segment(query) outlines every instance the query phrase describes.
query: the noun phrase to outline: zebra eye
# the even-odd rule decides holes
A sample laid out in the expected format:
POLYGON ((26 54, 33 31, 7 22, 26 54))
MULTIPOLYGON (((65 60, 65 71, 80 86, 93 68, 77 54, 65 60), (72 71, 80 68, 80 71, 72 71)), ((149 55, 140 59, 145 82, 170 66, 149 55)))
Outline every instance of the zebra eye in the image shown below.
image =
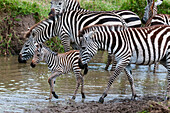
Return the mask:
POLYGON ((41 54, 37 54, 38 58, 40 55, 41 54))

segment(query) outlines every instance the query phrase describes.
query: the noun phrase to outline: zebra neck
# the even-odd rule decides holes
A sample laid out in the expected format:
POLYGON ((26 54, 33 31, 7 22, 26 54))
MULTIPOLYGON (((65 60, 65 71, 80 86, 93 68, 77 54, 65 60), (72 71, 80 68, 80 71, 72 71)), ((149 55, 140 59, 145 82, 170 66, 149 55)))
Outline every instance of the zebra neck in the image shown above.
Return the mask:
POLYGON ((59 23, 58 21, 59 20, 54 17, 51 17, 47 19, 38 24, 36 28, 34 28, 36 31, 37 35, 36 39, 35 39, 37 43, 43 43, 48 40, 52 38, 53 37, 59 36, 58 35, 58 29, 56 31, 56 28, 58 28, 59 23))
POLYGON ((49 53, 44 56, 45 57, 45 61, 48 66, 48 67, 51 71, 54 70, 54 67, 56 63, 54 63, 58 61, 58 57, 55 57, 58 55, 54 55, 54 54, 49 52, 49 53))

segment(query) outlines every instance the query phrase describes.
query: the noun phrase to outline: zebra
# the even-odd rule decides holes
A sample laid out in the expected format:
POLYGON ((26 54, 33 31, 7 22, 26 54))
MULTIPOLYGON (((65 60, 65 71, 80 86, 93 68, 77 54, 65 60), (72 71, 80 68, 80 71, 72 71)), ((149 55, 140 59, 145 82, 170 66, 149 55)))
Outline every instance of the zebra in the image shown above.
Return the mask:
POLYGON ((145 23, 144 21, 146 28, 147 26, 160 25, 170 25, 170 15, 166 14, 157 14, 157 6, 161 4, 163 1, 164 0, 159 0, 156 2, 153 1, 155 0, 151 1, 150 1, 146 7, 148 8, 145 8, 145 12, 144 16, 142 20, 145 20, 145 23))
POLYGON ((147 7, 146 5, 144 15, 142 19, 143 20, 141 20, 143 24, 146 24, 149 19, 153 17, 157 14, 157 6, 162 4, 163 0, 157 0, 157 2, 156 2, 153 0, 147 0, 147 7))
POLYGON ((72 99, 75 99, 76 97, 77 92, 80 85, 81 85, 81 90, 82 98, 85 98, 85 95, 83 91, 84 82, 83 77, 86 73, 87 75, 87 70, 84 70, 84 74, 81 74, 81 70, 78 64, 79 55, 79 51, 77 50, 72 50, 68 52, 59 54, 55 52, 54 52, 50 49, 44 45, 42 44, 37 44, 36 42, 35 47, 36 45, 35 53, 33 57, 32 61, 30 65, 34 68, 40 61, 45 61, 48 66, 49 69, 52 73, 50 77, 48 78, 48 82, 50 86, 50 95, 48 99, 52 99, 52 93, 55 98, 58 98, 58 95, 55 93, 54 88, 55 81, 56 77, 58 77, 63 74, 65 74, 71 71, 73 71, 76 77, 76 88, 73 95, 72 99))
MULTIPOLYGON (((61 13, 69 11, 75 10, 83 12, 103 12, 103 13, 107 12, 114 13, 120 16, 126 23, 128 27, 141 27, 141 21, 138 15, 135 13, 131 11, 127 10, 121 10, 105 11, 92 11, 85 9, 81 8, 80 5, 79 1, 77 0, 51 0, 51 9, 55 9, 56 13, 61 13)), ((49 14, 50 15, 52 12, 49 13, 49 14)))
POLYGON ((18 59, 19 62, 23 62, 27 60, 33 56, 35 48, 33 43, 31 44, 29 43, 33 40, 30 39, 29 41, 29 37, 31 37, 35 39, 35 42, 39 43, 43 43, 53 37, 59 36, 60 39, 65 51, 69 51, 70 49, 70 45, 75 49, 80 49, 76 47, 79 42, 79 39, 77 38, 79 30, 83 29, 83 27, 84 27, 97 24, 101 24, 120 25, 124 25, 124 23, 119 16, 112 13, 94 12, 89 12, 73 11, 65 12, 60 14, 56 14, 54 9, 53 12, 49 17, 49 18, 43 20, 36 24, 32 27, 29 30, 25 35, 25 38, 28 39, 23 46, 19 54, 18 59))
MULTIPOLYGON (((51 0, 51 9, 56 9, 54 10, 58 13, 61 13, 66 11, 77 10, 83 12, 92 12, 92 11, 84 9, 80 7, 80 4, 78 0, 51 0)), ((128 28, 129 27, 141 27, 141 22, 139 16, 134 13, 134 12, 126 10, 114 10, 110 12, 113 13, 114 13, 120 16, 120 18, 122 18, 125 22, 128 28)), ((114 59, 113 55, 108 55, 108 60, 106 65, 105 70, 107 70, 109 66, 109 64, 110 66, 112 59, 114 63, 114 59)), ((102 12, 108 12, 106 11, 99 11, 102 12)), ((48 13, 51 14, 51 13, 52 12, 48 13)), ((111 70, 113 70, 112 67, 111 70)))
POLYGON ((111 85, 116 78, 121 72, 124 68, 128 78, 128 79, 130 83, 132 91, 132 99, 135 99, 136 95, 133 77, 132 74, 130 64, 143 65, 149 65, 154 63, 159 62, 168 70, 168 82, 166 99, 168 100, 170 96, 170 26, 164 25, 136 28, 125 28, 117 29, 121 27, 117 26, 101 25, 95 26, 96 25, 93 26, 84 28, 79 34, 80 42, 80 54, 79 67, 83 69, 83 65, 88 63, 92 57, 96 54, 98 50, 107 50, 109 54, 113 53, 115 55, 115 59, 117 63, 115 67, 113 75, 109 78, 108 85, 104 92, 102 96, 100 97, 99 102, 103 103, 109 89, 111 85))

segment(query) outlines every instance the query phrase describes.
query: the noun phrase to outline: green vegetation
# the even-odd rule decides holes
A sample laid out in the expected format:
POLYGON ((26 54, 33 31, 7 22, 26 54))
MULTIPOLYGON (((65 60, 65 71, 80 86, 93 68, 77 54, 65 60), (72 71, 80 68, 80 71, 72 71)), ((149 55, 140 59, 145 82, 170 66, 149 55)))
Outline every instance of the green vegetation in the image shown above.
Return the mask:
MULTIPOLYGON (((16 45, 12 45, 12 41, 17 40, 18 44, 22 45, 23 43, 16 34, 16 30, 14 28, 14 21, 18 22, 22 20, 16 16, 20 15, 24 16, 25 15, 30 15, 32 14, 37 22, 47 17, 50 10, 50 2, 51 0, 6 0, 0 0, 0 14, 1 12, 0 21, 0 55, 10 55, 12 50, 10 49, 16 45), (6 26, 3 26, 5 22, 6 26)), ((144 8, 146 5, 146 0, 79 0, 80 2, 81 7, 92 11, 103 11, 122 10, 130 10, 142 17, 144 13, 144 8)), ((47 45, 54 49, 52 50, 56 50, 56 47, 59 52, 63 51, 63 48, 58 38, 54 38, 47 42, 47 45)), ((170 5, 170 0, 164 0, 162 5, 158 7, 158 13, 169 14, 170 14, 170 9, 169 11, 170 5)))

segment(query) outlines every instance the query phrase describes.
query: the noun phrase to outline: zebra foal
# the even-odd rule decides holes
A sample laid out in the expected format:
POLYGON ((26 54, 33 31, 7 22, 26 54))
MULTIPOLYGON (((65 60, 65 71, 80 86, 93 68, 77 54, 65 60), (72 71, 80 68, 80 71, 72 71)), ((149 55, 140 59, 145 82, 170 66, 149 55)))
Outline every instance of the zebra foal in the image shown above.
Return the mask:
POLYGON ((104 99, 107 95, 109 89, 113 82, 123 69, 125 69, 126 74, 130 83, 132 92, 132 99, 135 99, 136 95, 133 77, 132 74, 130 64, 143 65, 148 65, 153 64, 157 62, 160 62, 168 71, 168 82, 166 99, 169 99, 170 95, 170 26, 165 25, 159 26, 155 26, 139 28, 124 28, 120 26, 110 26, 104 25, 102 26, 93 26, 84 28, 79 34, 80 42, 80 58, 79 65, 82 69, 85 63, 86 65, 90 60, 97 52, 99 50, 104 50, 108 51, 109 55, 113 53, 115 56, 115 60, 118 62, 116 63, 113 75, 109 79, 107 87, 102 96, 100 97, 99 102, 103 103, 104 99))
POLYGON ((86 75, 87 74, 87 70, 84 70, 84 74, 81 75, 81 70, 78 65, 79 53, 79 51, 77 50, 73 50, 65 53, 59 54, 54 52, 45 46, 41 44, 37 44, 36 42, 35 46, 36 45, 35 53, 33 57, 32 61, 30 65, 32 66, 30 67, 34 67, 41 61, 45 61, 48 66, 49 69, 52 73, 50 77, 48 78, 48 82, 50 86, 50 95, 48 99, 52 99, 52 93, 55 98, 58 98, 58 94, 57 96, 54 90, 54 86, 56 77, 61 76, 59 75, 65 74, 71 71, 73 71, 76 77, 76 88, 73 96, 72 99, 75 99, 76 97, 77 92, 80 85, 81 85, 81 90, 82 98, 86 98, 85 97, 83 90, 83 88, 84 82, 83 77, 85 73, 86 75))

